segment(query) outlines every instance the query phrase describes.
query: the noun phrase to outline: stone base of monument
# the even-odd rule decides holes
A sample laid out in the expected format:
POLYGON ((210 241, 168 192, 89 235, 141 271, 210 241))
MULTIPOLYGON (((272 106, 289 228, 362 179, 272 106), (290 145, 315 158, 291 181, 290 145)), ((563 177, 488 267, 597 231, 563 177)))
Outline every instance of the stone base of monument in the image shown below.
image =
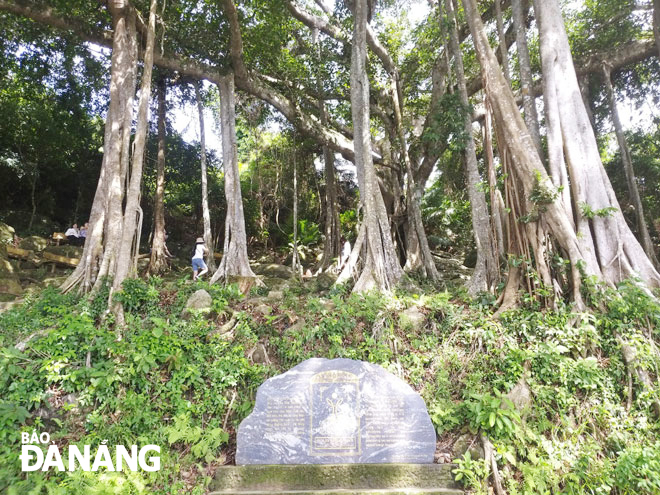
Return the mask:
POLYGON ((451 464, 341 464, 309 465, 262 465, 224 466, 218 469, 214 479, 210 485, 210 495, 252 495, 265 494, 288 495, 345 495, 349 494, 362 495, 460 495, 464 493, 453 479, 451 464))

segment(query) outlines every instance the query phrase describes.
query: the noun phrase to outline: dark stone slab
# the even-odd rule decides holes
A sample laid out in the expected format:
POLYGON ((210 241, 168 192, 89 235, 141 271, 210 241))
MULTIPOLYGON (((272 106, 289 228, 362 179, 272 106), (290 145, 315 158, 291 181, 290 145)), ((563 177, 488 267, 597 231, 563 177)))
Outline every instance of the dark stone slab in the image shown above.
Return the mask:
POLYGON ((378 365, 346 359, 331 360, 316 358, 305 361, 283 374, 269 379, 259 387, 254 410, 241 424, 238 430, 236 464, 306 464, 383 463, 432 463, 436 444, 435 432, 423 400, 410 386, 378 365))

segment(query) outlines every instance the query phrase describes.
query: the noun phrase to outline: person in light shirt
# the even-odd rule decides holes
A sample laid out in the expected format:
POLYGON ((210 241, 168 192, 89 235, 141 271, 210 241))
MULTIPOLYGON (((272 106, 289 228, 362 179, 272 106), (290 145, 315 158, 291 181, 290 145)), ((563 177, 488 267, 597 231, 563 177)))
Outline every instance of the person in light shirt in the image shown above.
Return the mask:
POLYGON ((208 268, 204 261, 204 255, 208 252, 208 248, 204 245, 204 240, 202 237, 198 237, 193 251, 192 261, 193 275, 193 281, 195 281, 200 277, 208 272, 208 268))
POLYGON ((65 233, 65 235, 71 245, 80 245, 80 235, 77 224, 74 223, 72 227, 68 229, 65 233))

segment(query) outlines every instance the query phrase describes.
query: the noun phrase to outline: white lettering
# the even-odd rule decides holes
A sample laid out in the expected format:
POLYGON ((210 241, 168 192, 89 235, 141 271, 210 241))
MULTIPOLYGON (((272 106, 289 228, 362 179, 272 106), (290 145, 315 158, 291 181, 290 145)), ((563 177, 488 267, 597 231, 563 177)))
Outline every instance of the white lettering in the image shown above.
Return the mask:
POLYGON ((34 471, 39 470, 43 462, 43 454, 42 450, 38 447, 34 445, 22 445, 22 452, 19 457, 21 460, 21 467, 22 471, 34 471), (30 452, 36 453, 36 461, 34 465, 30 466, 30 462, 33 457, 30 452))
POLYGON ((84 445, 82 455, 78 447, 74 445, 70 445, 69 448, 68 470, 73 472, 76 468, 75 465, 77 460, 80 467, 83 471, 90 472, 90 461, 91 457, 89 445, 84 445))
POLYGON ((131 445, 131 453, 129 454, 126 448, 122 445, 116 445, 116 471, 123 471, 123 464, 122 460, 126 462, 127 467, 133 472, 137 471, 138 467, 138 454, 137 445, 131 445))
POLYGON ((42 468, 42 471, 47 471, 51 467, 57 467, 59 471, 66 471, 57 445, 51 444, 48 449, 42 468))
MULTIPOLYGON (((39 441, 43 444, 48 444, 50 441, 50 437, 49 433, 45 432, 42 432, 39 437, 39 441)), ((32 442, 35 443, 37 442, 32 442)))
POLYGON ((146 464, 145 459, 146 453, 150 451, 154 451, 160 455, 160 447, 155 445, 148 445, 141 448, 139 454, 139 464, 142 470, 150 472, 154 472, 160 470, 160 457, 153 456, 148 458, 152 465, 146 464))
POLYGON ((98 471, 98 468, 102 466, 107 468, 110 471, 115 471, 112 461, 107 445, 101 445, 98 449, 95 458, 94 462, 91 469, 93 471, 98 471))

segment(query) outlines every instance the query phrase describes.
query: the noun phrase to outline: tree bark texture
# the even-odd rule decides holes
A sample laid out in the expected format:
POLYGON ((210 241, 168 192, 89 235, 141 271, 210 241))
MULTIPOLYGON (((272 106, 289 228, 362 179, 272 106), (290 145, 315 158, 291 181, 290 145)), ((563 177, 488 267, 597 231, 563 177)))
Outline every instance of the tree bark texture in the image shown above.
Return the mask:
POLYGON ((498 48, 500 53, 500 60, 505 78, 510 85, 511 81, 508 56, 508 47, 506 41, 506 37, 503 19, 501 0, 494 0, 495 9, 495 13, 499 44, 498 48))
MULTIPOLYGON (((479 190, 481 179, 478 168, 475 144, 472 129, 472 118, 468 111, 465 117, 464 127, 467 138, 465 152, 466 172, 468 192, 471 208, 471 214, 474 232, 474 237, 477 253, 477 260, 473 274, 468 284, 468 292, 473 295, 481 291, 493 290, 498 281, 497 245, 493 238, 489 218, 490 218, 484 192, 479 190)), ((462 56, 460 49, 455 12, 455 6, 452 0, 446 0, 446 9, 451 27, 450 32, 450 49, 453 55, 460 99, 465 108, 469 107, 462 56)))
POLYGON ((148 272, 151 274, 159 274, 164 272, 168 267, 166 252, 164 205, 165 177, 166 145, 166 97, 167 83, 164 76, 158 79, 157 88, 158 116, 158 145, 156 187, 154 199, 154 228, 148 272))
MULTIPOLYGON (((126 196, 126 201, 121 228, 121 242, 118 250, 112 288, 110 294, 111 299, 113 293, 120 290, 122 282, 127 278, 137 275, 137 257, 139 249, 142 218, 142 210, 140 206, 142 176, 146 141, 149 119, 149 103, 151 99, 151 86, 155 40, 155 31, 157 0, 151 0, 147 35, 136 127, 130 171, 126 196)), ((114 311, 121 326, 123 322, 123 309, 121 304, 114 304, 114 311)), ((123 157, 128 161, 128 151, 123 157)), ((126 175, 129 176, 127 165, 126 175)), ((130 123, 128 129, 130 134, 130 123)))
POLYGON ((371 145, 369 98, 369 83, 366 67, 366 42, 368 7, 368 0, 356 0, 353 5, 354 25, 351 64, 351 105, 354 134, 355 162, 357 171, 359 189, 364 212, 363 219, 366 230, 365 240, 366 244, 366 256, 361 273, 354 287, 354 291, 358 292, 376 288, 383 290, 392 290, 403 274, 392 241, 387 213, 374 168, 371 145))
POLYGON ((200 89, 200 85, 199 81, 194 81, 193 84, 195 91, 199 119, 200 133, 200 155, 201 177, 201 197, 203 224, 203 237, 208 250, 206 261, 210 271, 216 271, 214 255, 214 245, 211 227, 210 213, 208 199, 208 183, 207 176, 205 126, 203 112, 203 106, 200 89))
POLYGON ((658 52, 658 56, 660 57, 660 0, 653 0, 653 30, 656 47, 658 52))
MULTIPOLYGON (((515 188, 523 197, 522 201, 527 202, 538 188, 551 191, 554 189, 539 157, 532 139, 521 116, 513 94, 503 75, 491 48, 474 0, 462 0, 475 45, 477 55, 480 65, 485 88, 492 106, 495 127, 498 132, 498 145, 502 151, 508 153, 511 162, 510 173, 520 186, 515 188)), ((543 205, 543 226, 557 241, 571 262, 571 280, 573 288, 573 297, 579 307, 584 307, 579 290, 581 277, 578 265, 583 258, 576 235, 566 212, 556 200, 543 205)), ((508 282, 512 281, 512 275, 518 275, 515 270, 510 270, 508 282)))
POLYGON ((535 0, 534 4, 539 29, 542 64, 544 79, 554 78, 554 88, 547 86, 549 93, 545 98, 556 97, 558 122, 547 122, 563 140, 563 152, 569 175, 577 227, 582 255, 590 273, 600 272, 604 281, 614 285, 629 277, 639 277, 651 287, 660 286, 660 276, 626 223, 608 177, 602 164, 594 133, 582 100, 577 78, 559 5, 557 0, 535 0))
POLYGON ((325 186, 325 227, 324 231, 325 235, 323 254, 321 262, 321 266, 324 270, 334 265, 333 260, 340 255, 341 245, 341 234, 337 198, 337 192, 335 176, 335 172, 334 157, 332 152, 327 146, 323 146, 322 151, 323 151, 325 186))
POLYGON ((104 277, 111 275, 110 266, 117 255, 118 240, 121 236, 122 204, 124 192, 124 177, 121 165, 127 161, 128 147, 130 135, 136 74, 137 49, 135 12, 125 2, 112 2, 108 7, 113 19, 114 34, 112 44, 110 94, 110 101, 106 119, 104 135, 104 152, 101 170, 94 199, 89 217, 89 228, 81 259, 77 267, 62 285, 62 290, 68 291, 78 286, 80 291, 86 293, 100 287, 104 277))
POLYGON ((516 44, 520 69, 520 81, 524 112, 524 120, 531 135, 540 157, 543 158, 539 127, 538 113, 536 108, 535 97, 533 93, 533 80, 527 38, 525 19, 525 13, 522 4, 524 0, 511 0, 511 4, 513 21, 516 33, 516 44))
MULTIPOLYGON (((326 270, 331 267, 335 266, 334 260, 340 256, 341 248, 341 230, 337 200, 337 189, 335 175, 335 164, 334 153, 326 144, 322 144, 322 153, 324 164, 325 192, 324 196, 325 200, 325 209, 324 242, 323 255, 320 264, 321 270, 326 270)), ((319 63, 316 74, 316 87, 320 96, 323 89, 321 71, 321 52, 320 44, 318 44, 318 59, 319 63)), ((319 96, 318 101, 318 106, 320 118, 322 125, 327 125, 328 121, 324 104, 324 100, 319 96)), ((314 39, 314 43, 318 43, 318 39, 314 39)))
POLYGON ((640 239, 644 251, 655 267, 658 267, 658 262, 645 218, 643 206, 638 188, 629 148, 626 140, 616 104, 616 100, 611 80, 610 67, 604 66, 603 70, 605 85, 611 109, 612 118, 622 161, 630 198, 632 204, 635 210, 635 214, 637 227, 637 233, 640 239))
POLYGON ((227 210, 225 222, 225 233, 223 257, 216 271, 211 279, 211 284, 220 279, 226 280, 231 276, 256 277, 250 267, 247 250, 247 241, 238 163, 235 122, 235 94, 233 74, 229 74, 221 79, 219 87, 220 93, 221 115, 222 149, 227 210))

